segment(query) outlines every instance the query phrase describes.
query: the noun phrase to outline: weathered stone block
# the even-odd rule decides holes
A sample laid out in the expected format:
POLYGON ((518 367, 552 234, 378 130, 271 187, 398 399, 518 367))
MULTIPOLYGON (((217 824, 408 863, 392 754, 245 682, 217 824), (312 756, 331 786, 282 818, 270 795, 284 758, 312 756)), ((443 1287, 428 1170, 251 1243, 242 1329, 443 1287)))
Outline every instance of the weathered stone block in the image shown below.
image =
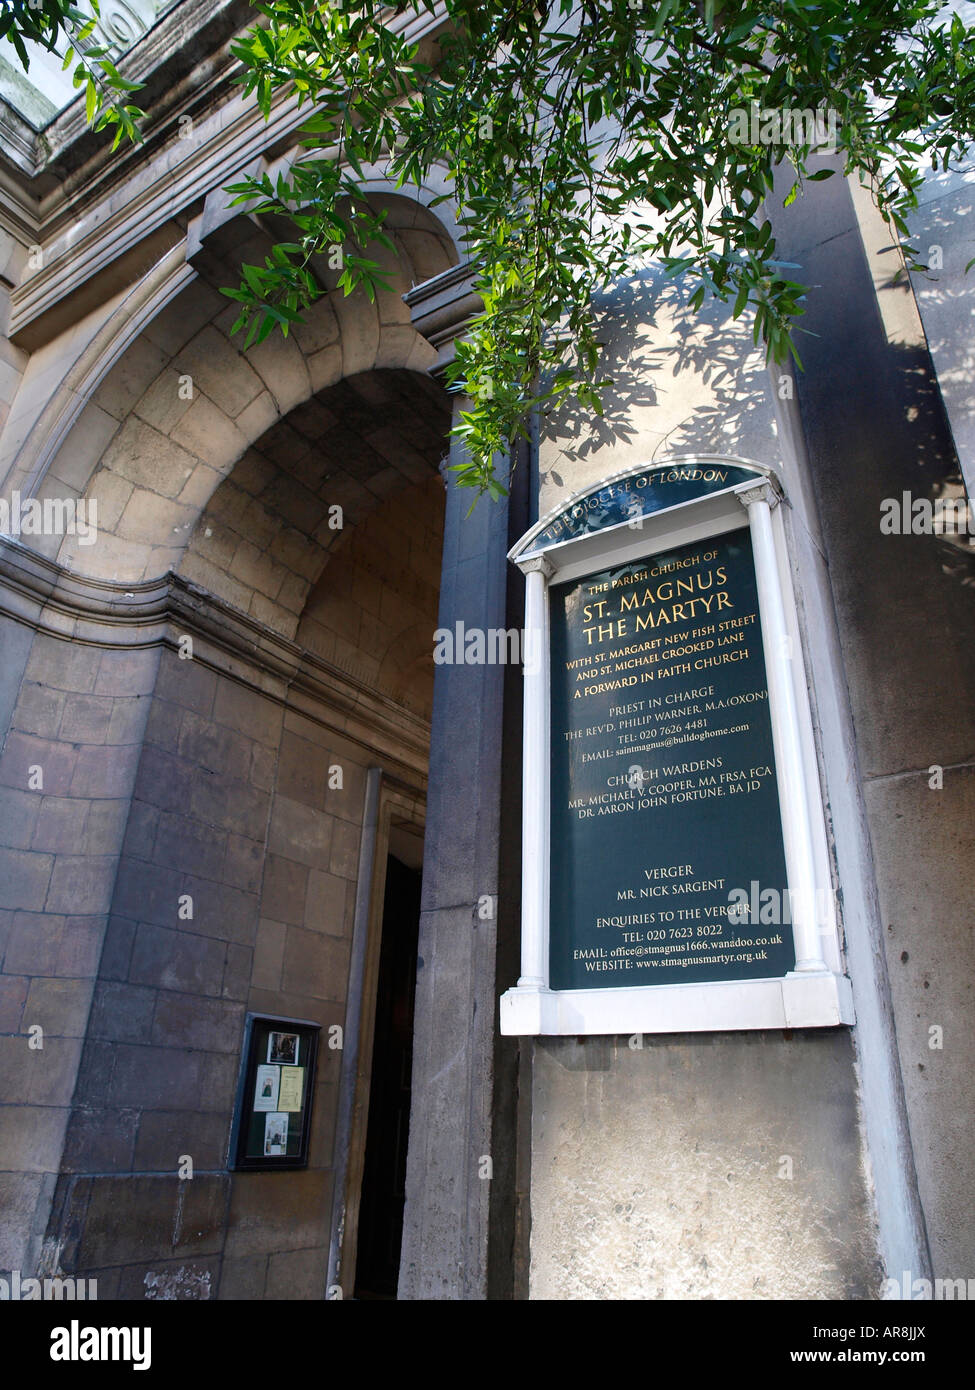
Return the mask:
POLYGON ((98 969, 100 953, 105 933, 105 920, 101 914, 93 916, 67 916, 61 939, 55 974, 63 978, 92 978, 98 969))
POLYGON ((186 1046, 217 1052, 238 1053, 240 1046, 243 1026, 244 1010, 242 1005, 230 1001, 202 999, 198 996, 167 992, 160 993, 157 1003, 152 1031, 152 1043, 164 1046, 186 1046))
POLYGON ((246 945, 252 944, 257 927, 259 902, 257 895, 243 892, 229 885, 196 879, 187 879, 185 891, 192 895, 194 903, 194 917, 192 923, 186 923, 193 931, 202 935, 246 945))
POLYGON ((28 1053, 28 1040, 25 1036, 9 1035, 0 1035, 0 1091, 6 1105, 27 1105, 30 1101, 30 1089, 33 1053, 28 1053))
POLYGON ((76 853, 83 848, 83 838, 90 807, 89 800, 71 798, 44 797, 41 803, 32 843, 33 850, 57 853, 76 853))
POLYGON ((274 991, 280 988, 287 928, 284 924, 261 917, 254 952, 252 982, 253 987, 274 991))
POLYGON ((132 744, 114 748, 95 746, 78 748, 76 768, 70 786, 70 796, 77 797, 124 799, 131 795, 141 752, 140 745, 132 744))
POLYGON ((298 802, 277 794, 272 805, 267 848, 272 853, 314 868, 327 869, 330 861, 333 821, 332 817, 298 802))
POLYGON ((38 911, 44 907, 54 862, 53 855, 6 849, 0 851, 0 901, 8 908, 38 911))
POLYGON ((216 1111, 228 1117, 228 1123, 231 1114, 235 1096, 239 1064, 239 1054, 220 1054, 212 1053, 206 1055, 202 1082, 196 1098, 200 1111, 216 1111))
POLYGON ((306 867, 281 857, 269 854, 266 860, 264 882, 261 900, 261 914, 279 922, 300 925, 304 919, 308 872, 306 867))
POLYGON ((332 1065, 339 1053, 327 1047, 327 1032, 322 1039, 323 1050, 320 1054, 318 1075, 331 1077, 326 1081, 319 1080, 316 1085, 309 1150, 309 1165, 313 1168, 332 1168, 335 1159, 334 1150, 335 1126, 338 1092, 338 1070, 332 1065))
POLYGON ((285 729, 281 739, 278 765, 276 789, 280 795, 309 806, 320 809, 324 805, 327 783, 327 758, 319 747, 285 729))
POLYGON ((81 695, 65 696, 61 726, 61 736, 65 741, 94 744, 106 743, 112 717, 114 702, 111 696, 81 695))
POLYGON ((126 1171, 130 1168, 140 1113, 135 1109, 116 1109, 90 1108, 86 1106, 74 1108, 67 1128, 62 1169, 67 1173, 126 1171))
POLYGON ((17 912, 14 918, 3 963, 4 972, 10 975, 49 976, 56 974, 65 922, 64 916, 52 914, 17 912))
POLYGON ((222 681, 218 687, 214 708, 214 718, 229 728, 238 730, 247 737, 268 745, 276 745, 279 741, 283 716, 281 708, 270 700, 228 681, 222 681))
POLYGON ((247 893, 256 893, 260 890, 264 858, 264 846, 261 841, 232 833, 227 835, 227 841, 224 865, 220 876, 223 881, 247 893))
POLYGON ((187 1156, 193 1161, 194 1177, 185 1181, 196 1181, 196 1171, 224 1168, 226 1162, 229 1125, 229 1117, 192 1110, 161 1112, 145 1112, 141 1119, 133 1163, 134 1171, 177 1172, 183 1157, 187 1156))
POLYGON ((133 1263, 218 1252, 220 1247, 222 1220, 229 1178, 203 1174, 190 1181, 157 1177, 116 1177, 92 1179, 86 1224, 78 1252, 78 1264, 83 1268, 133 1263))
POLYGON ((122 980, 129 978, 130 963, 136 930, 136 923, 114 915, 108 921, 99 969, 100 978, 122 980))
POLYGON ((92 801, 86 823, 83 847, 87 855, 118 855, 121 849, 129 812, 129 801, 125 798, 109 798, 92 801))
POLYGON ((133 698, 150 694, 156 684, 160 655, 158 646, 142 649, 106 649, 102 652, 95 687, 95 694, 110 696, 114 698, 125 697, 133 698))
POLYGON ((69 794, 78 754, 72 746, 39 739, 12 731, 8 736, 0 761, 0 784, 27 791, 32 790, 50 795, 65 796, 69 794), (31 770, 40 769, 40 785, 36 771, 31 770))
POLYGON ((50 637, 38 635, 33 644, 25 673, 25 680, 65 691, 72 691, 80 693, 91 692, 94 688, 101 653, 95 648, 77 646, 65 641, 50 637))
POLYGON ((130 981, 157 989, 183 991, 196 995, 218 996, 221 992, 226 952, 222 942, 211 938, 156 926, 141 925, 137 928, 129 973, 130 981))
POLYGON ((233 1259, 223 1258, 218 1296, 222 1300, 258 1300, 263 1299, 265 1284, 268 1256, 264 1254, 233 1259))
POLYGON ((147 424, 165 435, 169 435, 192 404, 180 391, 180 373, 168 368, 158 376, 139 401, 136 413, 147 424))
POLYGON ((161 811, 156 807, 146 804, 143 800, 132 799, 123 842, 123 854, 128 858, 147 861, 152 859, 156 832, 161 811))
POLYGON ((197 505, 204 505, 218 480, 218 472, 229 472, 233 464, 246 450, 249 442, 246 436, 237 429, 230 417, 203 394, 196 395, 190 407, 170 433, 170 439, 210 465, 205 496, 197 500, 197 505))
POLYGON ((156 1000, 156 990, 127 983, 99 981, 95 988, 88 1033, 89 1038, 136 1043, 148 1043, 156 1000))
POLYGON ((68 1111, 62 1108, 5 1106, 0 1108, 0 1170, 16 1173, 36 1173, 57 1171, 59 1165, 68 1111))
POLYGON ((175 365, 180 372, 192 375, 196 390, 200 390, 234 419, 264 388, 260 378, 229 340, 215 328, 207 325, 180 351, 175 365))
POLYGON ((249 989, 252 970, 253 950, 249 947, 232 944, 227 947, 227 954, 221 995, 224 999, 239 1000, 246 1000, 249 989))
POLYGON ((67 1038, 47 1037, 43 1050, 27 1050, 22 1062, 28 1075, 30 1104, 39 1106, 68 1107, 71 1103, 75 1088, 82 1045, 81 1038, 67 1038))
POLYGON ((329 869, 332 873, 351 880, 356 878, 358 873, 359 827, 346 821, 336 820, 334 825, 329 869))
POLYGON ((5 1214, 5 1220, 0 1223, 0 1270, 26 1269, 31 1225, 41 1191, 42 1179, 39 1174, 23 1172, 0 1172, 0 1208, 5 1214))
POLYGON ((146 726, 145 738, 147 743, 153 744, 169 752, 176 753, 178 746, 183 711, 180 706, 157 697, 152 700, 146 726))
POLYGON ((251 760, 252 742, 232 729, 191 712, 186 712, 183 717, 178 749, 180 756, 209 770, 246 781, 251 760))
POLYGON ((165 366, 167 359, 163 351, 142 335, 128 345, 125 352, 99 387, 94 397, 100 407, 117 420, 122 420, 132 409, 165 366))
POLYGON ((82 915, 103 913, 109 911, 118 860, 113 856, 76 856, 60 855, 56 858, 46 903, 47 911, 82 915))
POLYGON ((5 847, 13 849, 28 849, 31 845, 34 829, 43 802, 36 792, 23 791, 13 787, 0 787, 0 839, 5 847))
POLYGON ((236 1256, 311 1248, 321 1241, 328 1230, 331 1193, 331 1174, 316 1170, 300 1170, 290 1174, 286 1184, 269 1184, 264 1173, 239 1173, 234 1175, 227 1234, 226 1254, 236 1256))
POLYGON ((64 692, 49 686, 26 682, 21 689, 11 723, 13 728, 21 732, 45 738, 56 738, 60 727, 68 697, 64 692))
POLYGON ((46 1035, 65 1037, 84 1037, 94 984, 90 981, 78 979, 35 978, 31 983, 24 1007, 23 1018, 24 1028, 40 1025, 46 1035))
POLYGON ((135 485, 136 489, 148 489, 158 498, 173 498, 177 496, 196 463, 195 456, 137 416, 131 416, 125 422, 105 452, 102 459, 103 466, 135 485))
POLYGON ((204 1064, 202 1053, 173 1047, 121 1045, 116 1049, 111 1087, 107 1099, 111 1105, 122 1107, 177 1109, 185 1105, 187 1095, 195 1094, 200 1082, 204 1064))
POLYGON ((349 954, 348 943, 323 934, 291 926, 286 937, 282 976, 282 986, 285 991, 305 993, 314 997, 341 1001, 346 998, 349 954))
POLYGON ((268 794, 245 783, 220 776, 200 767, 190 780, 189 809, 194 816, 203 822, 220 827, 251 839, 263 839, 265 831, 270 798, 268 794))
POLYGON ((156 691, 158 696, 184 709, 190 709, 201 715, 208 715, 212 708, 217 682, 216 674, 195 660, 181 659, 168 651, 161 660, 156 691))
POLYGON ((354 887, 348 879, 314 870, 310 873, 306 902, 304 926, 311 930, 324 932, 337 937, 348 935, 350 904, 354 887))
POLYGON ((328 1248, 320 1248, 275 1254, 269 1256, 265 1298, 271 1300, 320 1300, 324 1297, 328 1260, 328 1248))
POLYGON ((119 863, 112 906, 114 913, 130 919, 172 927, 177 925, 181 896, 189 890, 184 886, 184 877, 180 872, 157 865, 144 863, 125 856, 119 863))
POLYGON ((153 853, 154 862, 180 870, 186 873, 214 879, 220 878, 226 851, 226 834, 188 816, 162 811, 159 821, 153 853))

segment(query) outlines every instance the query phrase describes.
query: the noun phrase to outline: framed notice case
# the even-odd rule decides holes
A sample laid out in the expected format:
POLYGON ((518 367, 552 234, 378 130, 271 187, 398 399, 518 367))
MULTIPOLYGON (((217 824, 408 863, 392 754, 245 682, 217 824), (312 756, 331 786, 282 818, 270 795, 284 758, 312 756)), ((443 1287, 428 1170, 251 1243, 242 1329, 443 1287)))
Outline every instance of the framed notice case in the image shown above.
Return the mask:
POLYGON ((718 455, 685 455, 633 466, 575 494, 531 528, 508 555, 526 576, 522 856, 522 972, 500 1001, 502 1035, 609 1035, 834 1026, 854 1023, 852 989, 844 970, 800 625, 791 582, 791 530, 783 519, 784 488, 768 465, 718 455))
POLYGON ((274 1171, 307 1167, 307 1161, 320 1025, 303 1020, 285 1019, 257 1014, 247 1014, 242 1059, 230 1146, 230 1167, 236 1170, 274 1171))

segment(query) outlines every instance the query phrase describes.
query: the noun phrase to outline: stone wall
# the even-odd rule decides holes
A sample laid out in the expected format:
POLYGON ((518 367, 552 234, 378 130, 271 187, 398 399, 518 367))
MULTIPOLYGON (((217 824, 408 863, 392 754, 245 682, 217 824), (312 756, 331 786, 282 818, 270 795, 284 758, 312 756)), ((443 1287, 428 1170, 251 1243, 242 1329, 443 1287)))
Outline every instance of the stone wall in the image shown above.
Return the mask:
MULTIPOLYGON (((971 1027, 975 954, 970 926, 975 910, 972 882, 975 658, 971 550, 935 535, 882 534, 880 523, 884 498, 936 498, 957 479, 959 464, 916 303, 908 285, 892 282, 890 236, 866 199, 833 179, 822 185, 820 221, 814 226, 784 225, 783 249, 816 288, 805 321, 811 331, 797 395, 827 559, 856 742, 853 770, 861 785, 875 880, 844 883, 846 895, 877 894, 881 931, 877 947, 889 990, 910 1141, 934 1278, 968 1278, 975 1266, 975 1171, 969 1139, 975 1119, 975 1063, 971 1027)), ((874 1156, 878 1171, 888 1158, 877 1144, 874 1156)), ((914 1264, 912 1277, 928 1277, 914 1264)))
MULTIPOLYGON (((531 1296, 537 1298, 875 1298, 882 1279, 868 1151, 860 1111, 855 1034, 845 1029, 647 1036, 631 1049, 627 1037, 547 1038, 534 1045, 532 1096, 531 1296)), ((599 421, 578 420, 572 410, 555 411, 542 429, 540 511, 544 514, 581 488, 626 467, 695 452, 735 455, 777 468, 790 494, 787 528, 797 541, 794 574, 801 610, 804 587, 819 581, 816 520, 806 506, 807 482, 782 437, 771 377, 746 325, 717 304, 701 320, 687 314, 682 292, 657 271, 646 270, 603 304, 613 413, 599 421)))
POLYGON ((642 1038, 642 1047, 631 1049, 626 1038, 546 1039, 535 1046, 533 1102, 532 1297, 543 1299, 862 1299, 875 1297, 880 1275, 860 1148, 851 1038, 847 1029, 781 1033, 678 1035, 642 1038))
MULTIPOLYGON (((430 694, 427 666, 401 674, 398 699, 373 691, 326 659, 178 580, 129 592, 132 645, 105 647, 63 640, 10 622, 2 686, 10 723, 0 767, 3 974, 0 983, 4 1100, 0 1176, 6 1206, 2 1267, 64 1271, 97 1278, 101 1298, 320 1298, 324 1294, 336 1159, 333 1142, 342 1052, 326 1045, 331 1025, 344 1025, 367 768, 381 765, 422 804, 429 727, 422 713, 430 694), (323 1028, 308 1169, 287 1174, 231 1173, 228 1146, 247 1011, 318 1021, 323 1028), (30 1051, 28 1029, 42 1026, 44 1050, 30 1051), (29 778, 39 766, 44 788, 30 789, 29 778)), ((429 667, 438 592, 421 578, 434 566, 442 483, 433 481, 376 513, 375 529, 388 543, 382 566, 367 577, 365 615, 353 606, 365 552, 350 546, 328 567, 316 592, 318 618, 375 625, 385 651, 400 629, 379 624, 378 612, 424 632, 429 667), (410 560, 410 535, 423 545, 410 560)), ((116 590, 60 574, 54 583, 112 595, 108 608, 124 602, 116 590)), ((91 618, 79 618, 75 633, 94 632, 91 618)))
POLYGON ((54 1175, 58 1171, 105 929, 158 658, 158 650, 115 650, 75 644, 6 621, 3 633, 7 710, 0 710, 5 736, 0 764, 0 911, 2 942, 0 1049, 3 1104, 0 1108, 0 1181, 4 1189, 3 1266, 27 1268, 37 1259, 54 1175), (12 711, 13 688, 23 673, 12 711))
POLYGON ((309 596, 296 637, 303 645, 429 719, 432 711, 434 667, 432 634, 435 628, 444 514, 444 485, 437 477, 402 494, 395 508, 374 512, 337 542, 320 580, 309 596))

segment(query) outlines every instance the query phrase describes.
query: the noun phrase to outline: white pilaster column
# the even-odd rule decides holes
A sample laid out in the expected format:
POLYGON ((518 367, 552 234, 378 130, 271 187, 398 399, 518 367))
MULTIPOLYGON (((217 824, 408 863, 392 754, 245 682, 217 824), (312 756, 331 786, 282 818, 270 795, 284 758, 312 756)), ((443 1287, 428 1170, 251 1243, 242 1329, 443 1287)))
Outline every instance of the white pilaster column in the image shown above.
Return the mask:
POLYGON ((790 892, 797 973, 828 971, 821 952, 816 910, 816 883, 814 850, 805 789, 800 727, 790 666, 793 657, 778 576, 771 511, 779 499, 770 484, 762 484, 737 494, 748 515, 752 540, 769 694, 769 702, 784 844, 790 892))
POLYGON ((550 671, 548 579, 554 569, 544 555, 517 562, 526 577, 526 593, 523 665, 524 689, 523 823, 521 975, 517 989, 548 990, 549 984, 549 832, 550 772, 550 671))

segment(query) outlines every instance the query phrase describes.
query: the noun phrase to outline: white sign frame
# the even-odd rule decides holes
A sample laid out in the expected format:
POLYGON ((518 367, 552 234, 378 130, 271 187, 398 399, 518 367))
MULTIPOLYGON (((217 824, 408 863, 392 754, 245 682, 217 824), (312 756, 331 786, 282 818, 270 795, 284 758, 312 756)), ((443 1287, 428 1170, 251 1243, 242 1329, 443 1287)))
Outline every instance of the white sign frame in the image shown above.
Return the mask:
POLYGON ((578 492, 529 530, 507 557, 526 575, 524 696, 521 973, 518 984, 500 997, 501 1031, 504 1035, 607 1035, 839 1026, 855 1022, 851 985, 843 970, 814 738, 781 506, 785 494, 772 468, 736 456, 680 455, 626 469, 578 492), (768 683, 769 706, 796 955, 795 969, 783 977, 553 991, 549 986, 550 775, 550 669, 549 582, 567 582, 668 549, 706 540, 742 527, 744 521, 750 526, 768 683), (752 477, 726 489, 562 541, 546 544, 539 539, 554 521, 600 490, 649 471, 715 465, 747 470, 752 477))

